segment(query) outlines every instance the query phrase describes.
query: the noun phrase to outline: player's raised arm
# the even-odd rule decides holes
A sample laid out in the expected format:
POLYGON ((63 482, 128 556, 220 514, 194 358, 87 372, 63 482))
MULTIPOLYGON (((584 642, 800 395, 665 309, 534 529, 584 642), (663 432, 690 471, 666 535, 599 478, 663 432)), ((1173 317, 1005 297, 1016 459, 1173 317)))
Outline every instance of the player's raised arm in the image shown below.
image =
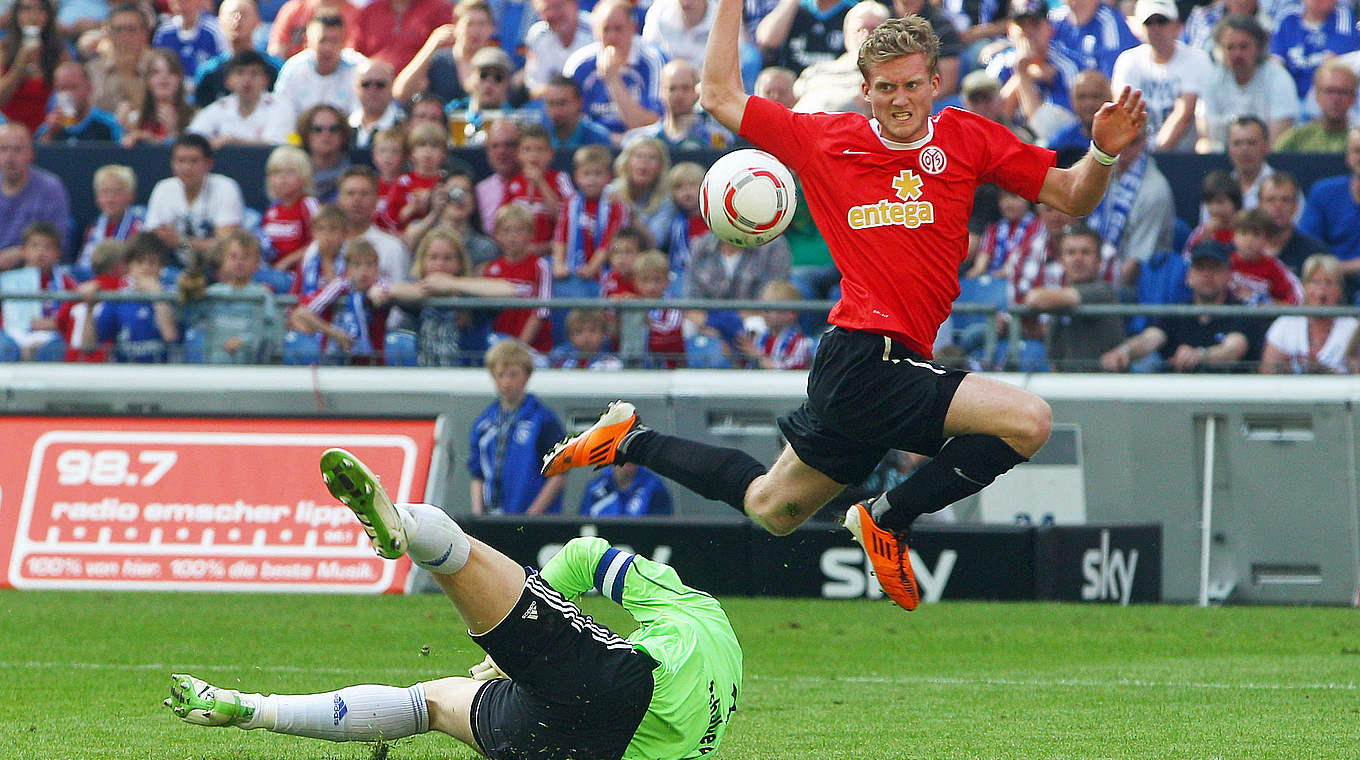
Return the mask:
POLYGON ((718 0, 714 21, 707 44, 702 72, 700 91, 702 108, 733 133, 739 132, 747 98, 741 79, 739 45, 742 5, 741 0, 718 0))
POLYGON ((1134 141, 1145 129, 1147 114, 1141 91, 1125 87, 1116 101, 1105 103, 1093 119, 1091 150, 1069 169, 1052 168, 1048 172, 1038 197, 1040 202, 1075 217, 1084 217, 1091 213, 1103 197, 1119 153, 1134 141))

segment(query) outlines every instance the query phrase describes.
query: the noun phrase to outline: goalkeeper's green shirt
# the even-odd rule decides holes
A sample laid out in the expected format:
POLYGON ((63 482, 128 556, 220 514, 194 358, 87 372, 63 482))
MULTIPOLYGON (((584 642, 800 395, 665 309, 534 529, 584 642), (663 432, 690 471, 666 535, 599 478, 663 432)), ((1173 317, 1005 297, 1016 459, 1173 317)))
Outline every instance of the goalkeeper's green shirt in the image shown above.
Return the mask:
POLYGON ((625 638, 660 664, 653 672, 655 686, 649 707, 623 757, 627 760, 682 760, 711 754, 721 741, 740 696, 743 653, 720 603, 711 595, 684 585, 672 567, 611 546, 606 540, 594 537, 573 539, 540 571, 544 581, 571 600, 592 588, 624 607, 640 626, 625 638))

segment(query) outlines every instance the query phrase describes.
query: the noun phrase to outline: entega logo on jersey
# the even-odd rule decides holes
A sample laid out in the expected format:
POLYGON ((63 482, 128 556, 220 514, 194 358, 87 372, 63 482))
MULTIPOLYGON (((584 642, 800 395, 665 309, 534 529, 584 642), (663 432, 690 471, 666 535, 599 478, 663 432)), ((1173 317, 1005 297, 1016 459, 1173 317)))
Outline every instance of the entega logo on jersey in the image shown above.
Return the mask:
POLYGON ((923 180, 910 169, 903 169, 891 184, 898 201, 884 199, 874 204, 867 204, 851 207, 846 214, 849 227, 857 230, 888 226, 903 226, 910 229, 934 222, 934 210, 932 202, 916 200, 922 196, 923 180))

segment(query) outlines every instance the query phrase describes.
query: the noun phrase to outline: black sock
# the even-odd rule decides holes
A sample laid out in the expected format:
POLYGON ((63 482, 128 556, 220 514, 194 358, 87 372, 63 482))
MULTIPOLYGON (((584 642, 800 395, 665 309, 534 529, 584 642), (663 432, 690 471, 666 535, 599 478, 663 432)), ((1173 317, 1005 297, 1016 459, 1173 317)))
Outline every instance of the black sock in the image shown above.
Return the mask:
POLYGON ((747 453, 738 449, 714 446, 658 433, 648 428, 628 434, 616 453, 615 461, 636 463, 678 483, 706 498, 723 502, 745 515, 744 500, 746 491, 752 481, 766 472, 766 468, 747 453))
POLYGON ((886 510, 880 501, 876 506, 883 510, 881 514, 872 515, 876 523, 886 530, 905 530, 921 514, 936 512, 953 503, 978 492, 992 483, 997 476, 1028 460, 997 436, 977 434, 955 436, 943 446, 938 455, 918 468, 911 476, 886 494, 886 510))

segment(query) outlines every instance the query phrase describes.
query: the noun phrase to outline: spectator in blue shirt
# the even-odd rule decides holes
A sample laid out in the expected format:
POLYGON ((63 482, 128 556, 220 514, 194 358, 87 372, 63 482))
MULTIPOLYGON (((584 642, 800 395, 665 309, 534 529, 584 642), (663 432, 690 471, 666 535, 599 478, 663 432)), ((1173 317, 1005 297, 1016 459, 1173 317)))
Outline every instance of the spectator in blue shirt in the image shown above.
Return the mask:
POLYGON ((35 134, 36 140, 43 143, 89 141, 118 142, 122 136, 122 131, 114 115, 92 105, 93 88, 84 67, 79 63, 68 61, 59 65, 54 74, 53 83, 54 92, 46 118, 35 134))
POLYGON ((206 10, 206 0, 170 0, 170 6, 174 16, 161 23, 152 37, 152 46, 170 49, 176 53, 180 59, 186 76, 191 81, 196 77, 198 68, 203 64, 226 51, 228 46, 215 16, 206 10))
POLYGON ((592 20, 592 29, 595 41, 572 54, 564 66, 564 73, 577 81, 582 91, 586 114, 616 134, 653 123, 659 118, 662 109, 659 90, 660 74, 665 59, 657 48, 639 38, 631 5, 625 0, 604 0, 595 9, 592 20))
POLYGON ((606 467, 586 486, 579 514, 594 517, 636 517, 672 514, 673 508, 672 498, 660 477, 644 467, 631 463, 622 463, 606 467))
POLYGON ((515 340, 503 340, 487 351, 485 361, 496 387, 497 399, 473 422, 470 432, 468 467, 471 478, 471 508, 473 513, 536 514, 560 512, 565 475, 556 475, 546 479, 539 473, 542 460, 555 443, 565 437, 564 428, 556 415, 535 396, 525 391, 533 366, 533 357, 527 346, 515 340))
MULTIPOLYGON (((147 363, 164 363, 168 361, 168 346, 179 341, 180 331, 174 305, 168 301, 107 301, 95 306, 94 318, 86 321, 83 346, 93 347, 110 341, 114 341, 114 355, 119 362, 147 363)), ((129 243, 126 284, 122 291, 158 295, 163 292, 161 277, 162 263, 168 253, 163 243, 152 233, 140 233, 129 243)))
POLYGON ((1303 0, 1301 4, 1293 8, 1280 18, 1271 38, 1270 52, 1279 57, 1295 81, 1299 97, 1306 101, 1311 89, 1313 72, 1323 61, 1332 56, 1360 50, 1360 32, 1357 28, 1355 15, 1349 4, 1341 4, 1334 0, 1303 0))
POLYGON ((1119 54, 1138 45, 1140 41, 1132 32, 1122 14, 1112 6, 1098 0, 1067 0, 1048 14, 1053 26, 1053 42, 1062 47, 1075 58, 1081 69, 1097 68, 1108 77, 1112 75, 1114 63, 1119 54))
POLYGON ((1309 190, 1303 214, 1297 226, 1300 230, 1323 241, 1342 262, 1342 271, 1348 280, 1348 293, 1355 291, 1356 274, 1360 272, 1360 204, 1356 199, 1360 186, 1360 127, 1350 129, 1345 157, 1350 174, 1326 178, 1316 181, 1309 190))
POLYGON ((586 145, 613 145, 614 139, 610 131, 583 113, 583 102, 580 87, 574 79, 560 74, 551 77, 545 86, 542 101, 553 149, 571 151, 586 145))

